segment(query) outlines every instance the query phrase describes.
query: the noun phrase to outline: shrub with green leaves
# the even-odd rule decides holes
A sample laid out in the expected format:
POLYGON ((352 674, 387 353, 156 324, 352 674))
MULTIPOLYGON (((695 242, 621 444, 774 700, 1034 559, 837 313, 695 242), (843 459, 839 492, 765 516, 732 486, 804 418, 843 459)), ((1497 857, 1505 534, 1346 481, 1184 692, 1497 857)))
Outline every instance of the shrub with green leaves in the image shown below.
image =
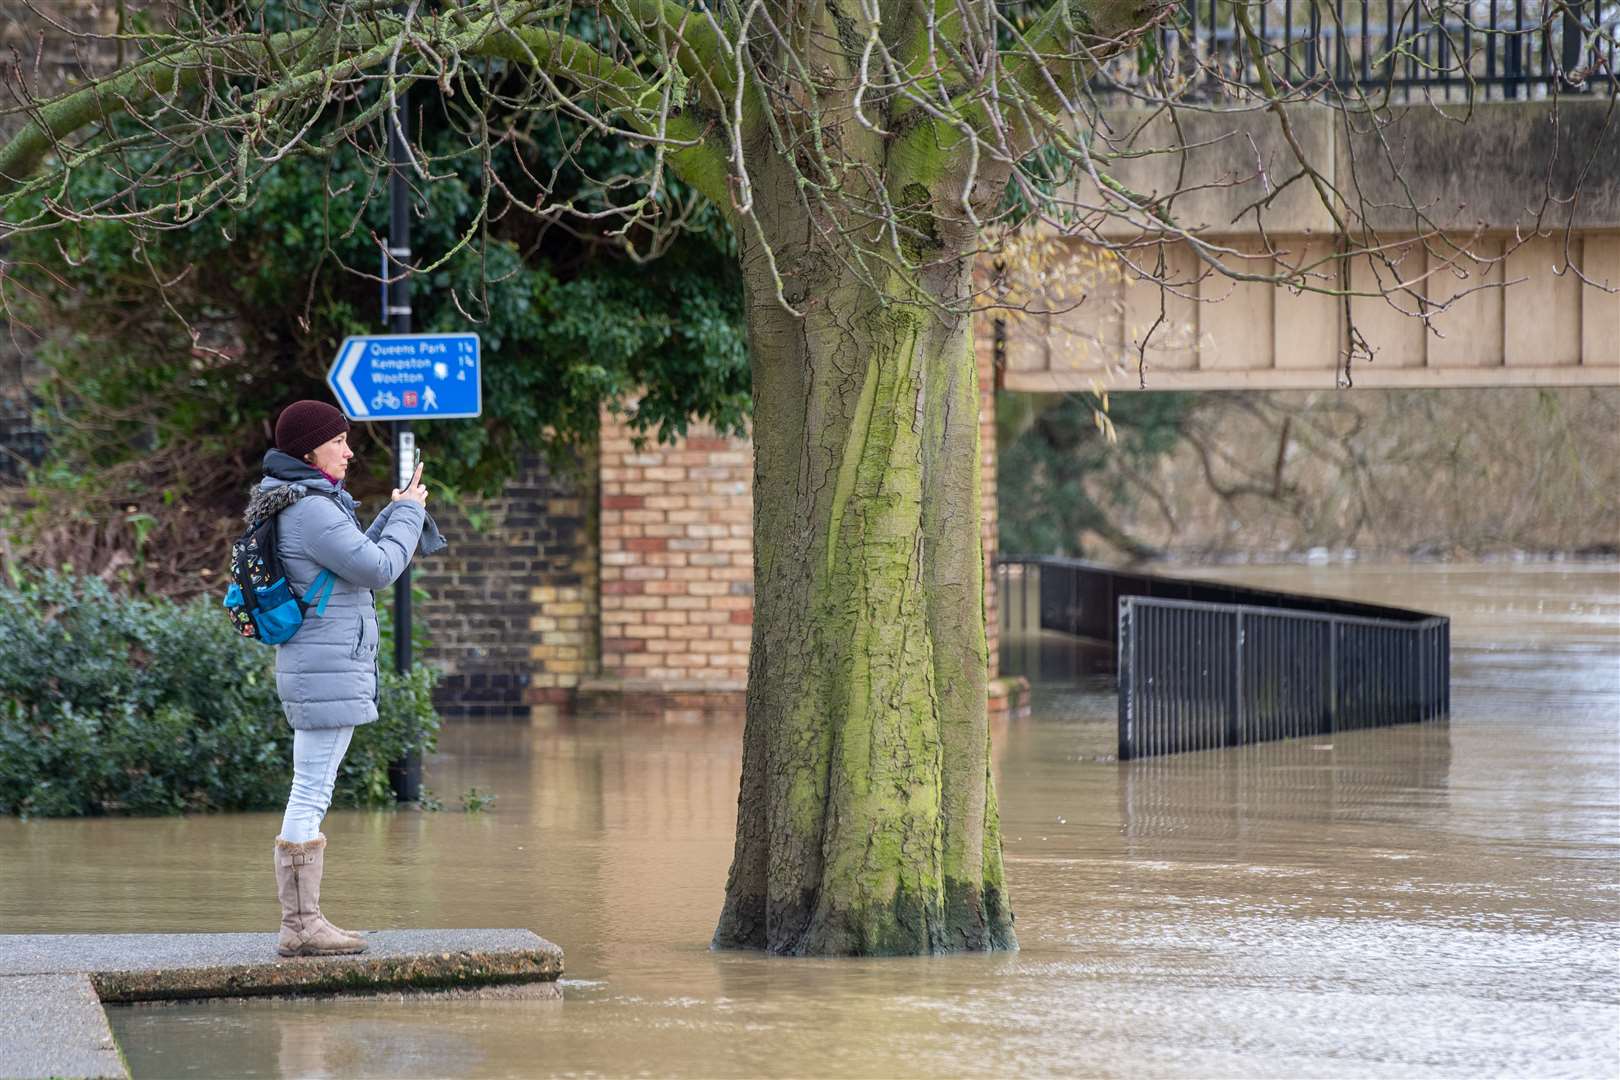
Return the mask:
MULTIPOLYGON (((0 814, 42 816, 270 809, 283 806, 291 780, 291 735, 276 697, 273 650, 237 637, 214 598, 184 604, 119 596, 97 579, 48 574, 0 586, 0 814)), ((431 701, 434 672, 420 666, 404 677, 384 671, 379 697, 379 721, 358 729, 337 781, 335 805, 391 802, 387 766, 414 747, 431 751, 440 725, 431 701)))

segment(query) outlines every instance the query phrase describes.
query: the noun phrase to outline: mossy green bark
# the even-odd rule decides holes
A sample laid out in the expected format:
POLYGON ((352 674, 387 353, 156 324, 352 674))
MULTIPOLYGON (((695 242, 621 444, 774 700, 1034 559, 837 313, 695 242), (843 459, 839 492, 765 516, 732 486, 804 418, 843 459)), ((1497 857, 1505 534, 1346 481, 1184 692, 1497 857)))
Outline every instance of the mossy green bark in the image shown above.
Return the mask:
POLYGON ((836 253, 820 248, 790 188, 791 176, 765 174, 760 185, 761 220, 795 316, 776 302, 776 281, 757 242, 744 245, 755 403, 756 602, 736 850, 715 944, 799 955, 907 954, 1016 947, 1002 866, 986 717, 987 666, 980 525, 978 392, 966 300, 971 260, 949 254, 950 230, 939 230, 922 268, 873 283, 853 282, 836 253))

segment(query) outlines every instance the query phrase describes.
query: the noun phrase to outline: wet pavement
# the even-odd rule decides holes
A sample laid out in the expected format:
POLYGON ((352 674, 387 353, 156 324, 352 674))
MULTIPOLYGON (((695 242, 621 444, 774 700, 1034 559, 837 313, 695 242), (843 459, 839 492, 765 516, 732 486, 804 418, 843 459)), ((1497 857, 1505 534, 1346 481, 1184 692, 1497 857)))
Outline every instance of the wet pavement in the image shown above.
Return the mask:
POLYGON ((0 1078, 76 1078, 80 1080, 122 1079, 128 1075, 97 994, 87 974, 48 974, 0 977, 0 1078))
MULTIPOLYGON (((466 991, 517 985, 554 984, 563 970, 563 953, 557 946, 525 930, 360 931, 368 947, 363 955, 283 959, 276 956, 276 934, 0 934, 0 1078, 127 1076, 103 1010, 104 1004, 305 994, 375 994, 388 991, 466 991)), ((537 1000, 559 996, 553 985, 549 992, 526 995, 537 1000)))
MULTIPOLYGON (((449 806, 470 785, 499 796, 487 813, 336 813, 323 907, 343 926, 533 926, 569 952, 562 1000, 360 1000, 224 1002, 108 1010, 134 1076, 499 1076, 578 1075, 1611 1076, 1620 1070, 1620 574, 1613 563, 1421 567, 1221 568, 1214 574, 1273 587, 1323 591, 1450 614, 1454 619, 1454 714, 1450 724, 1385 729, 1120 764, 1112 761, 1115 698, 1107 685, 1039 689, 1032 714, 996 730, 995 759, 1010 882, 1022 952, 1010 955, 858 961, 789 960, 708 951, 731 851, 739 746, 735 728, 617 726, 555 731, 467 727, 449 733, 428 782, 449 806)), ((0 931, 268 931, 275 923, 274 889, 260 855, 279 817, 268 814, 182 820, 0 822, 0 931)))
POLYGON ((307 992, 357 992, 382 989, 471 986, 506 982, 555 981, 564 969, 562 949, 527 930, 495 929, 358 931, 368 946, 363 954, 313 958, 281 958, 275 953, 277 937, 274 933, 60 934, 0 935, 0 990, 10 977, 89 972, 103 1003, 307 992))

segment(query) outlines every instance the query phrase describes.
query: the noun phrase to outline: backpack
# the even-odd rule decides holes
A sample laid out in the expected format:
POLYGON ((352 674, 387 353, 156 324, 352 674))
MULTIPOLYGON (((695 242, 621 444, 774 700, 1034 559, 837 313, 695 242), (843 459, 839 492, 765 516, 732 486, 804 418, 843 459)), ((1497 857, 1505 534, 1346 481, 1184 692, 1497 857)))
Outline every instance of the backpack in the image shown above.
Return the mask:
POLYGON ((231 546, 231 579, 223 603, 239 635, 270 645, 279 645, 289 641, 302 624, 305 614, 313 607, 317 616, 323 615, 335 583, 334 574, 324 569, 315 580, 307 597, 301 600, 294 595, 282 569, 277 551, 277 512, 252 522, 231 546))

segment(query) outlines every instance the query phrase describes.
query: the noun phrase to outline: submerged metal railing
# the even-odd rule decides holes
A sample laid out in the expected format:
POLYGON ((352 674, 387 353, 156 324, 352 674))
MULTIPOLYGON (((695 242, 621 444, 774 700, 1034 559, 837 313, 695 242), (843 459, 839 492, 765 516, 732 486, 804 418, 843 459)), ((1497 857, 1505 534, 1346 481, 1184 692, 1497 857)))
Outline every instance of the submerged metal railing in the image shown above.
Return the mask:
POLYGON ((1450 626, 1447 618, 1397 608, 1204 581, 1122 572, 1069 558, 999 559, 996 585, 1005 671, 1020 667, 1037 679, 1062 680, 1100 671, 1117 670, 1119 693, 1119 757, 1127 759, 1439 719, 1449 714, 1450 626))
POLYGON ((1121 760, 1439 719, 1449 713, 1449 621, 1439 616, 1408 622, 1239 605, 1211 604, 1134 596, 1121 599, 1119 611, 1119 755, 1121 760))

